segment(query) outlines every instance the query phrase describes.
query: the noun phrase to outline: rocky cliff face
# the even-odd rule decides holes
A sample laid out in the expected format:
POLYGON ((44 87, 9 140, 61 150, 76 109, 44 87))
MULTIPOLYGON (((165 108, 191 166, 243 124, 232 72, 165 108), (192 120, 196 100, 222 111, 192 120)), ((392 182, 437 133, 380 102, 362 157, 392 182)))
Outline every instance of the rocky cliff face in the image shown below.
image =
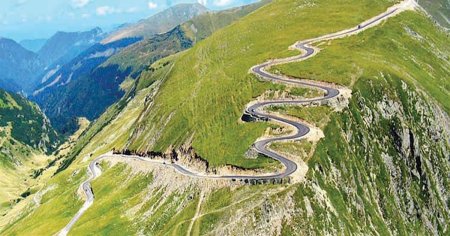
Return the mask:
POLYGON ((297 191, 297 206, 301 209, 297 217, 299 224, 291 226, 306 232, 310 230, 320 233, 340 233, 357 232, 375 234, 406 234, 414 232, 440 233, 448 231, 449 211, 448 207, 449 193, 449 183, 448 174, 450 169, 449 150, 449 116, 416 89, 393 76, 387 75, 374 81, 362 80, 355 86, 358 88, 348 110, 339 117, 335 117, 325 131, 325 138, 319 145, 315 155, 309 164, 310 170, 308 179, 297 191))

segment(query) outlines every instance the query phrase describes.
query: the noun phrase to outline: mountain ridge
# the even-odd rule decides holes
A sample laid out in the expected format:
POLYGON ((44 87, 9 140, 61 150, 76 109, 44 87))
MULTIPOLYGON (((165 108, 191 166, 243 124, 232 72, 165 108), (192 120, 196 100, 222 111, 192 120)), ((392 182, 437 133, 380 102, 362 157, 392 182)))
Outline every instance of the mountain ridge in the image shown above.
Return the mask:
POLYGON ((98 26, 88 31, 80 32, 67 32, 59 31, 55 33, 52 37, 50 37, 37 53, 38 53, 40 59, 44 62, 46 66, 51 66, 56 63, 59 64, 64 64, 69 61, 75 57, 80 53, 100 40, 103 36, 103 32, 98 26))
POLYGON ((42 63, 39 60, 37 54, 24 48, 18 43, 11 39, 4 38, 0 38, 0 71, 2 72, 0 76, 0 87, 13 92, 28 91, 33 88, 35 73, 42 67, 42 63))
POLYGON ((146 19, 141 20, 134 24, 125 25, 125 26, 112 33, 101 42, 104 43, 109 43, 116 40, 123 38, 130 37, 142 37, 147 38, 159 33, 164 33, 170 30, 174 27, 192 18, 197 15, 200 15, 208 11, 208 9, 202 5, 197 3, 190 4, 184 3, 186 4, 178 4, 160 12, 146 19))

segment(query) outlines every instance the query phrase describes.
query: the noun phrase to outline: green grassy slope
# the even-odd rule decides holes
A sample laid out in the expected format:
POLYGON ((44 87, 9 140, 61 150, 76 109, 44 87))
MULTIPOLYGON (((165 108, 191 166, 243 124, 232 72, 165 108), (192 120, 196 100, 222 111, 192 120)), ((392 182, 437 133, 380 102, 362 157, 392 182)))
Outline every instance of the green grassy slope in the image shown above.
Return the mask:
POLYGON ((358 37, 353 37, 332 41, 327 46, 321 45, 323 49, 318 57, 299 63, 292 63, 275 67, 273 69, 293 76, 331 82, 351 86, 359 76, 373 77, 378 76, 380 72, 387 72, 404 75, 404 79, 417 85, 442 105, 448 114, 450 111, 450 104, 448 100, 450 93, 450 51, 449 36, 440 31, 429 22, 422 19, 411 13, 405 13, 401 23, 397 17, 388 22, 389 31, 379 28, 369 30, 358 37))
MULTIPOLYGON (((305 232, 311 231, 319 234, 337 232, 345 234, 352 232, 360 232, 364 234, 379 234, 384 235, 396 233, 401 235, 438 233, 445 234, 449 232, 446 223, 450 218, 447 208, 448 190, 450 183, 444 176, 448 175, 450 168, 448 159, 449 137, 449 130, 444 131, 436 127, 443 122, 447 122, 434 112, 439 111, 424 95, 414 89, 414 85, 402 82, 402 77, 386 72, 376 78, 362 77, 354 86, 354 96, 348 109, 342 114, 333 115, 329 124, 324 131, 326 137, 318 144, 315 154, 308 163, 310 168, 305 183, 298 188, 296 194, 296 205, 301 213, 294 218, 300 224, 286 228, 300 229, 305 232), (314 215, 308 218, 308 207, 304 204, 307 198, 314 215), (317 195, 322 190, 323 198, 317 195), (324 202, 328 202, 329 206, 324 206, 324 202)), ((403 18, 402 23, 411 23, 403 18)))
POLYGON ((193 146, 198 153, 213 165, 232 164, 246 167, 250 162, 243 158, 243 154, 262 133, 267 125, 255 123, 242 125, 238 121, 246 104, 271 86, 270 83, 260 82, 247 73, 250 67, 267 59, 291 55, 287 48, 297 40, 309 38, 351 27, 383 11, 393 3, 389 1, 320 1, 313 3, 306 1, 297 2, 280 0, 265 6, 236 23, 219 31, 176 60, 176 66, 156 98, 152 111, 137 127, 137 132, 144 135, 136 135, 129 147, 133 149, 153 149, 157 151, 164 151, 171 146, 178 146, 194 135, 193 146), (149 137, 158 137, 154 145, 148 142, 149 137))
MULTIPOLYGON (((332 77, 320 77, 335 82, 351 85, 353 93, 349 108, 340 113, 331 114, 329 109, 323 108, 302 110, 288 109, 287 113, 307 119, 328 115, 331 122, 324 128, 325 138, 320 141, 313 156, 308 160, 309 169, 305 182, 293 185, 270 185, 221 188, 205 195, 197 209, 202 188, 209 189, 209 182, 202 182, 198 190, 192 182, 180 184, 186 189, 164 196, 184 178, 159 170, 150 174, 137 174, 125 166, 103 167, 105 172, 94 184, 94 193, 98 193, 94 205, 73 229, 76 236, 91 232, 160 235, 184 235, 192 224, 192 234, 240 235, 245 234, 273 235, 277 232, 283 235, 328 234, 346 234, 355 233, 370 235, 448 234, 448 197, 450 165, 448 161, 449 131, 443 124, 448 123, 448 115, 441 110, 448 104, 439 100, 439 90, 430 89, 440 80, 447 85, 449 79, 440 77, 448 68, 448 46, 439 42, 446 37, 425 17, 416 13, 403 13, 385 23, 359 35, 321 45, 324 50, 312 60, 317 64, 329 66, 332 77), (364 55, 365 50, 372 50, 378 53, 372 57, 373 68, 368 65, 367 59, 360 59, 334 67, 328 58, 344 59, 338 53, 347 52, 346 47, 355 55, 364 55), (422 53, 431 44, 443 57, 422 53), (424 78, 423 71, 428 67, 418 67, 427 63, 437 69, 424 78), (419 39, 416 34, 432 40, 419 41, 414 48, 407 45, 419 39), (389 44, 402 45, 394 55, 389 44), (432 87, 426 87, 421 79, 428 79, 432 87), (411 64, 406 59, 419 52, 411 64), (356 48, 349 42, 363 42, 356 48), (354 79, 349 81, 342 75, 347 75, 354 79), (370 40, 372 47, 363 44, 370 40), (158 176, 167 179, 155 181, 158 176), (199 217, 193 218, 198 209, 199 217)), ((124 147, 131 135, 130 130, 138 130, 153 137, 152 128, 159 130, 158 122, 135 125, 135 120, 144 118, 143 114, 164 114, 165 105, 174 112, 171 122, 177 122, 175 128, 166 126, 160 140, 182 142, 183 135, 176 135, 176 129, 196 131, 194 147, 211 153, 232 151, 232 147, 225 145, 231 143, 244 150, 250 145, 231 141, 229 134, 254 135, 255 140, 264 131, 263 124, 237 125, 244 104, 271 86, 248 77, 238 77, 238 72, 229 72, 232 65, 245 72, 253 62, 242 56, 224 68, 221 55, 226 55, 228 50, 216 52, 208 46, 217 44, 206 39, 192 50, 171 58, 174 67, 165 67, 157 73, 164 78, 145 76, 139 83, 140 89, 157 80, 164 81, 159 97, 147 96, 156 86, 141 90, 125 109, 90 139, 72 164, 49 183, 58 187, 44 196, 45 202, 35 210, 31 210, 0 233, 8 235, 55 233, 66 224, 81 204, 75 193, 79 183, 86 178, 85 171, 88 160, 114 147, 124 147), (185 78, 176 70, 186 69, 193 55, 203 55, 206 63, 194 67, 197 73, 208 74, 225 68, 220 76, 195 78, 196 73, 185 70, 185 78), (220 137, 205 140, 212 132, 208 124, 215 127, 224 127, 220 137), (189 86, 192 79, 195 89, 193 94, 183 90, 189 86), (172 96, 170 103, 162 102, 170 91, 172 96), (215 114, 219 109, 230 110, 226 115, 215 114), (212 116, 192 118, 194 112, 212 116), (210 106, 218 102, 222 97, 220 109, 210 106), (153 100, 158 103, 146 110, 153 100), (257 131, 250 131, 247 127, 256 127, 257 131), (212 62, 212 54, 219 59, 212 62), (175 90, 175 82, 181 83, 175 90), (183 112, 179 116, 175 108, 183 112), (63 204, 70 201, 76 204, 63 204)), ((302 8, 297 22, 309 22, 312 33, 304 32, 305 38, 324 33, 314 26, 326 25, 328 21, 307 20, 320 13, 325 17, 330 14, 317 6, 332 6, 339 10, 338 15, 369 14, 365 8, 349 8, 349 12, 344 11, 330 1, 322 0, 311 8, 302 8)), ((288 27, 291 18, 276 16, 288 14, 294 1, 281 1, 265 7, 236 24, 216 34, 224 39, 224 32, 240 29, 247 20, 253 22, 258 15, 273 12, 273 17, 279 20, 277 26, 288 27)), ((269 48, 273 55, 266 54, 261 48, 261 58, 250 53, 259 60, 288 54, 286 47, 298 38, 274 45, 281 51, 269 48)), ((216 157, 216 163, 229 163, 226 155, 207 157, 211 160, 216 157)), ((282 67, 283 73, 300 74, 294 68, 282 67)), ((270 25, 273 19, 266 19, 266 23, 260 15, 263 25, 270 25)), ((259 45, 262 38, 247 42, 259 45)), ((219 43, 231 48, 226 40, 219 43)), ((137 138, 134 145, 140 146, 137 138)), ((246 52, 253 52, 250 46, 246 52)))
MULTIPOLYGON (((124 97, 107 109, 103 115, 95 122, 90 127, 77 143, 75 147, 65 159, 58 172, 68 167, 86 145, 90 142, 92 138, 114 119, 127 103, 129 99, 133 98, 136 92, 148 87, 156 81, 164 79, 170 68, 172 68, 172 62, 178 56, 168 56, 191 47, 195 43, 203 39, 215 31, 225 26, 230 24, 260 7, 269 1, 262 1, 257 3, 221 11, 200 15, 168 32, 130 46, 112 57, 101 66, 119 65, 119 70, 127 70, 131 68, 132 74, 141 74, 135 82, 135 86, 128 90, 124 97), (152 63, 161 58, 165 58, 150 66, 152 63)), ((115 148, 124 148, 125 144, 114 145, 115 148)), ((121 133, 122 139, 126 139, 125 134, 121 133)))
POLYGON ((12 206, 27 197, 27 189, 30 185, 32 181, 33 169, 38 169, 46 165, 49 160, 44 154, 49 154, 59 145, 60 140, 57 134, 50 124, 48 120, 40 110, 37 105, 29 101, 20 95, 9 93, 0 89, 0 190, 0 214, 2 214, 12 206))
POLYGON ((449 233, 446 223, 449 219, 447 198, 449 182, 447 177, 450 170, 448 147, 449 129, 438 125, 448 123, 449 101, 449 49, 447 36, 422 15, 410 12, 405 12, 382 25, 356 36, 334 41, 319 47, 324 48, 318 56, 302 63, 295 63, 275 68, 287 74, 338 83, 352 86, 354 96, 348 109, 341 114, 334 114, 324 131, 325 137, 319 144, 314 155, 308 163, 310 169, 305 183, 300 186, 295 194, 297 205, 301 212, 294 220, 300 224, 285 227, 286 234, 297 231, 323 233, 339 233, 361 232, 365 234, 410 234, 449 233), (311 218, 310 211, 315 212, 311 218))
POLYGON ((26 234, 39 235, 52 234, 56 233, 69 222, 72 217, 82 205, 83 201, 77 194, 77 190, 81 182, 87 178, 86 168, 89 160, 111 150, 114 147, 121 147, 125 146, 130 131, 133 130, 133 124, 139 116, 142 111, 146 99, 151 92, 155 89, 155 84, 138 92, 134 95, 130 96, 131 102, 126 103, 126 98, 110 108, 101 118, 92 124, 84 133, 63 163, 56 172, 57 174, 49 179, 41 191, 53 187, 51 191, 46 192, 43 196, 39 207, 33 202, 28 202, 23 211, 12 217, 8 215, 9 219, 0 219, 1 224, 5 221, 10 223, 2 228, 0 223, 0 226, 0 234, 13 235, 21 235, 26 234), (27 224, 31 227, 22 227, 27 224))
POLYGON ((37 105, 29 101, 20 95, 9 93, 3 90, 0 90, 0 127, 2 127, 2 131, 0 133, 1 137, 9 139, 9 143, 16 141, 33 148, 39 150, 51 152, 51 151, 55 150, 59 143, 58 135, 51 126, 48 120, 40 110, 37 105), (7 129, 8 125, 11 128, 8 136, 6 128, 7 129))

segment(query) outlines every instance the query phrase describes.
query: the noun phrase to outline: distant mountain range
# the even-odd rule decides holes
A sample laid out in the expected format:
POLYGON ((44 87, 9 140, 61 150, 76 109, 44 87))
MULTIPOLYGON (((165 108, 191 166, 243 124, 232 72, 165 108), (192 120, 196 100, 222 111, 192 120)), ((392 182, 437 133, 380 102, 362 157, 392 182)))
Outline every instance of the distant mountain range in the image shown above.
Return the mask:
POLYGON ((108 107, 124 95, 125 91, 119 86, 128 78, 135 79, 154 62, 160 59, 192 47, 196 42, 205 38, 215 31, 246 15, 267 2, 261 2, 255 4, 218 12, 210 12, 203 6, 199 4, 180 4, 139 22, 135 24, 127 24, 120 29, 111 33, 106 39, 100 42, 105 36, 101 29, 97 28, 84 32, 58 32, 43 44, 41 40, 26 40, 21 43, 36 52, 30 51, 12 40, 3 39, 6 50, 2 51, 4 55, 9 50, 8 56, 3 55, 2 71, 7 72, 2 74, 8 76, 1 80, 0 86, 10 91, 16 92, 20 91, 29 95, 31 100, 36 101, 49 118, 57 131, 63 134, 69 134, 75 131, 77 127, 77 117, 85 117, 91 120, 98 118, 104 111, 108 107), (20 74, 15 68, 23 68, 20 74))
POLYGON ((69 134, 77 129, 77 117, 86 117, 91 120, 96 118, 110 105, 123 95, 119 88, 119 86, 128 75, 128 71, 118 72, 117 68, 113 66, 108 68, 98 67, 111 56, 117 53, 123 48, 128 46, 140 40, 140 38, 127 38, 107 44, 96 44, 85 51, 68 63, 48 73, 44 78, 40 86, 35 90, 30 98, 38 103, 50 119, 55 128, 60 132, 64 134, 69 134))
POLYGON ((43 43, 43 40, 26 40, 22 41, 22 45, 10 39, 0 38, 0 87, 9 91, 16 92, 23 92, 27 94, 31 93, 39 84, 45 82, 42 80, 45 75, 71 60, 89 47, 100 41, 103 33, 98 27, 92 30, 84 32, 76 32, 72 33, 64 32, 59 32, 43 43), (30 48, 26 50, 25 46, 30 48))
POLYGON ((135 32, 126 36, 116 31, 111 34, 108 39, 92 46, 64 65, 57 65, 42 76, 41 83, 35 90, 30 98, 38 103, 50 119, 55 128, 63 134, 69 134, 76 130, 76 117, 85 117, 91 120, 98 118, 108 107, 122 97, 125 92, 120 86, 127 78, 136 79, 143 70, 156 60, 186 49, 193 45, 193 41, 186 36, 179 26, 175 27, 200 14, 207 12, 206 8, 198 4, 180 4, 166 10, 136 24, 127 26, 128 32, 135 32), (143 55, 135 58, 127 56, 131 53, 133 55, 143 55), (149 30, 145 34, 141 34, 143 28, 149 30), (148 37, 142 42, 143 37, 148 37), (109 61, 110 57, 115 59, 109 61))
POLYGON ((10 91, 18 92, 24 90, 29 90, 33 89, 34 82, 33 78, 41 71, 44 65, 36 53, 30 51, 22 47, 21 45, 10 39, 0 38, 0 87, 10 91))
POLYGON ((95 44, 100 41, 103 35, 103 31, 99 28, 95 28, 91 30, 84 32, 58 32, 53 36, 49 39, 46 42, 38 52, 39 57, 41 61, 43 61, 46 66, 50 66, 56 63, 60 65, 64 64, 68 62, 74 58, 79 54, 91 46, 95 44))
POLYGON ((270 1, 266 0, 252 4, 220 11, 208 11, 178 25, 169 31, 145 39, 125 49, 121 52, 111 57, 108 61, 103 64, 108 65, 118 64, 122 69, 130 68, 134 77, 154 62, 160 59, 191 47, 196 43, 206 38, 216 31, 243 17, 269 2, 270 1))
POLYGON ((129 24, 125 25, 112 33, 101 42, 106 43, 118 40, 123 38, 134 37, 141 37, 148 38, 153 36, 153 35, 166 32, 170 30, 181 23, 187 21, 196 16, 207 12, 209 10, 201 4, 196 3, 194 4, 179 4, 169 8, 146 19, 142 20, 135 24, 129 24))

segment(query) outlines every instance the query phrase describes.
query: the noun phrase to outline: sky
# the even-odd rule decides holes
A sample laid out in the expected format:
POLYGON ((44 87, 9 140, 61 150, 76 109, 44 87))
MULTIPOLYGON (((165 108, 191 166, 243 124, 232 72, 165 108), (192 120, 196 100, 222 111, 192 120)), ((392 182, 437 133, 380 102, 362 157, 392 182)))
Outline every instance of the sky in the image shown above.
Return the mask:
POLYGON ((25 39, 37 39, 48 38, 56 32, 61 31, 71 32, 88 30, 96 27, 100 27, 104 30, 108 31, 124 23, 131 23, 148 17, 171 6, 181 3, 193 3, 197 2, 204 5, 211 10, 219 10, 250 3, 256 0, 0 0, 0 37, 12 38, 17 41, 25 39))

